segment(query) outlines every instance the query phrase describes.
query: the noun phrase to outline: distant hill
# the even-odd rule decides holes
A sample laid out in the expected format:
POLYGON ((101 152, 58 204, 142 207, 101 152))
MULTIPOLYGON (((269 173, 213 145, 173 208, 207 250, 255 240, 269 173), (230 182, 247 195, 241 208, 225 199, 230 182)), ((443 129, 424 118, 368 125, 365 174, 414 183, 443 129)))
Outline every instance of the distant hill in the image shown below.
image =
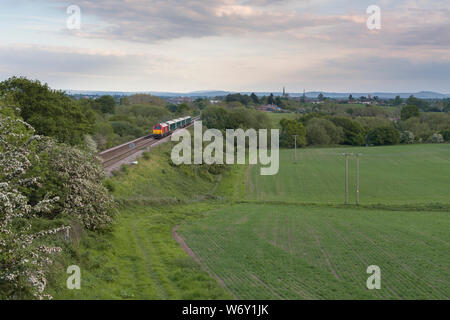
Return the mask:
MULTIPOLYGON (((125 96, 140 93, 149 94, 161 97, 205 97, 209 98, 219 96, 225 96, 232 93, 250 94, 253 92, 240 92, 222 91, 218 90, 214 91, 195 91, 187 93, 165 92, 152 91, 134 92, 108 91, 73 90, 65 90, 67 94, 76 95, 74 94, 89 95, 120 95, 125 96)), ((318 91, 305 92, 305 95, 309 98, 316 98, 319 94, 323 94, 325 97, 334 98, 348 98, 351 93, 354 98, 371 95, 372 97, 376 96, 387 99, 392 99, 399 95, 402 98, 407 98, 412 95, 421 99, 441 99, 450 98, 450 94, 444 94, 428 91, 423 91, 415 93, 366 92, 354 92, 342 93, 318 91)), ((260 96, 269 95, 272 93, 276 96, 281 96, 283 92, 255 92, 256 95, 260 96)), ((303 95, 303 93, 288 93, 292 97, 299 97, 303 95)))

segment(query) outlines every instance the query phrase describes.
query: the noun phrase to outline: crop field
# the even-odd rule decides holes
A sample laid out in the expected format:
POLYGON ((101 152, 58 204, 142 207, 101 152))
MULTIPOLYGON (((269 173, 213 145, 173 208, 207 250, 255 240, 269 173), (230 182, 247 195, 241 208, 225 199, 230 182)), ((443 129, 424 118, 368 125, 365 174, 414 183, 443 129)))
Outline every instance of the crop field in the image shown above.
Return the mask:
POLYGON ((297 119, 300 115, 296 113, 274 113, 268 112, 266 113, 271 120, 272 124, 272 128, 276 128, 281 129, 280 121, 283 119, 286 119, 293 120, 297 119))
MULTIPOLYGON (((450 144, 440 145, 409 145, 367 148, 343 148, 301 149, 297 150, 297 163, 294 163, 294 150, 280 150, 280 169, 278 175, 272 176, 261 176, 259 166, 254 166, 249 169, 246 191, 246 200, 281 201, 295 203, 321 203, 340 204, 344 202, 345 168, 344 152, 362 153, 360 160, 360 198, 361 204, 424 204, 437 203, 450 204, 450 144)), ((350 202, 355 203, 356 165, 355 157, 351 157, 349 161, 349 176, 350 202)))
POLYGON ((239 299, 448 299, 450 295, 450 257, 448 253, 450 244, 450 220, 447 212, 397 212, 377 210, 335 208, 315 206, 242 204, 216 211, 205 218, 183 225, 179 232, 203 264, 225 283, 229 290, 239 299), (371 264, 381 267, 381 290, 367 290, 366 285, 367 275, 366 270, 371 264))
MULTIPOLYGON (((297 164, 293 160, 293 150, 280 150, 280 173, 275 176, 260 176, 258 166, 236 167, 231 174, 233 182, 220 186, 217 192, 225 192, 231 201, 239 203, 213 211, 201 219, 182 224, 179 232, 205 269, 222 281, 237 299, 450 299, 450 209, 450 145, 413 145, 376 148, 350 148, 304 149, 297 151, 297 164), (360 164, 361 206, 344 206, 345 163, 342 152, 363 152, 360 164), (381 267, 381 290, 367 290, 366 283, 368 277, 367 268, 372 265, 381 267)), ((350 201, 354 204, 355 178, 355 158, 350 159, 350 201)))

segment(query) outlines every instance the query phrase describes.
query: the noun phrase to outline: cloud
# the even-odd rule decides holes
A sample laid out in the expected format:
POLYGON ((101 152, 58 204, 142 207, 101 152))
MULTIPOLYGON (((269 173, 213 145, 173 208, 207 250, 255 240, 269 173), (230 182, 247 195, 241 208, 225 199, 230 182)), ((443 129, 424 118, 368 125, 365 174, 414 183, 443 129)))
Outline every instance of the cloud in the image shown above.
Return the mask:
POLYGON ((0 47, 0 61, 8 61, 0 66, 0 78, 4 79, 14 75, 19 75, 42 80, 57 88, 72 87, 74 83, 79 83, 78 87, 85 89, 90 88, 92 84, 108 87, 124 85, 130 78, 140 81, 149 77, 162 66, 173 63, 164 57, 133 54, 93 49, 76 49, 65 47, 57 47, 26 45, 16 45, 18 46, 0 47))
POLYGON ((107 25, 101 30, 85 26, 79 36, 145 42, 149 42, 187 37, 194 38, 227 35, 239 35, 251 33, 281 33, 293 30, 299 30, 316 26, 330 26, 348 23, 360 23, 364 21, 361 16, 353 15, 324 15, 299 12, 288 6, 283 6, 296 1, 280 0, 276 1, 264 0, 243 1, 233 0, 160 0, 138 1, 102 0, 92 1, 80 0, 78 4, 82 10, 83 14, 94 16, 107 25))

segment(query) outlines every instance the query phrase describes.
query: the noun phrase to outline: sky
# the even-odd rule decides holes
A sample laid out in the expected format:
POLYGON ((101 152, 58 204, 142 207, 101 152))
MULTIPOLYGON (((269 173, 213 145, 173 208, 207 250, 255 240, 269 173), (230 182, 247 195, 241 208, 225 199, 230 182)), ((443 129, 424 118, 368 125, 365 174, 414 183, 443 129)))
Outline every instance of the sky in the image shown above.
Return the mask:
POLYGON ((204 90, 279 92, 284 85, 288 92, 316 91, 339 92, 407 92, 430 91, 450 94, 450 0, 183 0, 74 0, 70 1, 48 0, 0 0, 0 81, 15 75, 41 80, 56 89, 86 90, 186 92, 204 90), (380 29, 368 29, 367 22, 371 15, 366 11, 371 4, 380 7, 380 29), (68 21, 76 24, 73 13, 66 11, 70 5, 76 5, 80 10, 79 29, 68 28, 68 21))

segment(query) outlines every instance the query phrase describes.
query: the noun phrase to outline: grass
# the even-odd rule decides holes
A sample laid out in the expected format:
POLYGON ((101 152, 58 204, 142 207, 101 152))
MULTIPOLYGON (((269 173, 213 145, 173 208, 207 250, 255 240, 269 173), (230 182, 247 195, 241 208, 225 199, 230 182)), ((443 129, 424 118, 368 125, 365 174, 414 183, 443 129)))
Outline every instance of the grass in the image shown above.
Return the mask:
MULTIPOLYGON (((339 148, 305 149, 297 150, 297 163, 294 163, 294 150, 280 150, 280 169, 277 176, 261 176, 259 166, 253 166, 250 170, 250 178, 246 188, 246 194, 245 199, 259 201, 278 201, 298 203, 318 203, 339 204, 344 202, 345 180, 345 162, 342 152, 364 153, 360 160, 360 200, 362 204, 428 204, 433 203, 450 204, 449 190, 450 186, 450 145, 446 144, 438 145, 408 145, 370 148, 339 148)), ((349 168, 350 202, 355 203, 356 179, 355 157, 350 157, 349 168)))
MULTIPOLYGON (((114 225, 103 233, 86 232, 62 246, 64 250, 53 266, 49 278, 49 292, 57 299, 360 299, 449 299, 450 282, 448 247, 450 243, 449 229, 450 145, 428 145, 363 148, 298 149, 298 163, 294 164, 292 150, 280 150, 280 173, 276 176, 260 176, 258 166, 231 166, 224 176, 212 176, 205 166, 190 166, 172 167, 169 163, 170 143, 152 150, 149 158, 108 181, 108 186, 121 206, 114 225), (343 206, 344 167, 342 152, 362 152, 361 167, 361 207, 343 206), (73 264, 81 266, 82 290, 66 290, 66 268, 73 264), (366 287, 368 265, 381 266, 382 290, 369 291, 366 287), (179 232, 199 260, 190 257, 174 239, 172 233, 176 225, 179 232)), ((351 183, 354 183, 354 161, 351 161, 351 183)))
POLYGON ((217 186, 217 179, 200 166, 173 167, 168 163, 170 146, 167 144, 152 150, 149 160, 140 160, 138 165, 131 168, 117 177, 110 179, 108 183, 115 197, 121 204, 115 223, 110 230, 102 233, 88 231, 69 243, 63 243, 63 252, 52 267, 49 278, 49 293, 57 299, 229 299, 233 296, 218 283, 190 257, 182 249, 172 236, 172 231, 175 226, 190 219, 197 219, 213 208, 224 206, 220 201, 207 200, 209 193, 217 186), (71 265, 78 265, 81 269, 81 290, 67 290, 66 285, 66 268, 71 265))
POLYGON ((266 113, 271 120, 272 124, 272 128, 277 129, 281 129, 280 121, 283 119, 293 120, 297 119, 300 115, 301 114, 293 113, 270 113, 268 112, 266 113))
MULTIPOLYGON (((238 299, 448 299, 450 295, 450 276, 448 247, 450 243, 449 191, 450 187, 450 145, 413 145, 373 148, 338 148, 298 150, 298 163, 293 163, 293 150, 280 150, 280 173, 275 176, 259 176, 259 166, 236 166, 216 191, 225 195, 233 204, 210 213, 202 219, 193 220, 181 225, 179 231, 200 260, 212 273, 216 274, 238 299), (361 206, 344 206, 344 168, 343 152, 362 152, 361 165, 361 206), (367 268, 370 264, 381 267, 382 289, 373 291, 366 288, 367 268)), ((354 158, 350 163, 350 183, 354 191, 354 158)), ((354 192, 349 199, 354 202, 354 192)))
POLYGON ((58 261, 52 274, 50 293, 57 299, 213 299, 228 299, 233 297, 213 279, 191 258, 183 251, 171 235, 171 227, 183 221, 194 218, 201 212, 210 209, 212 205, 207 203, 196 203, 183 206, 169 206, 164 208, 140 207, 131 207, 121 210, 120 215, 111 232, 102 235, 94 234, 85 235, 79 245, 74 248, 65 248, 66 256, 58 261), (64 284, 68 276, 65 272, 66 267, 73 264, 81 266, 81 290, 68 290, 64 284))
POLYGON ((205 218, 182 225, 180 233, 202 262, 223 280, 227 287, 240 299, 448 299, 450 295, 450 258, 448 254, 450 220, 447 212, 394 212, 377 210, 338 208, 323 206, 241 204, 217 210, 205 218), (381 269, 382 290, 371 290, 366 289, 366 281, 369 276, 366 272, 368 265, 378 265, 381 269))

